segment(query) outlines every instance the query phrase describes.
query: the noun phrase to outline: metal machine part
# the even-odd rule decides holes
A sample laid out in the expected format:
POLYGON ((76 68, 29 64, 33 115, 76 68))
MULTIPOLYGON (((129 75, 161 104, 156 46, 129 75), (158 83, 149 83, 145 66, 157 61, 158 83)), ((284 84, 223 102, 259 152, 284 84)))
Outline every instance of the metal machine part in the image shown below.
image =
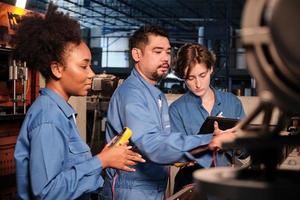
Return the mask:
POLYGON ((92 89, 93 91, 98 93, 101 96, 110 98, 110 97, 114 91, 118 84, 118 80, 120 80, 115 76, 111 74, 101 73, 103 74, 98 74, 93 78, 92 89))
POLYGON ((292 0, 288 1, 280 0, 247 0, 243 14, 243 19, 241 36, 246 50, 246 56, 249 70, 256 80, 258 87, 258 93, 261 100, 257 108, 244 120, 238 126, 238 137, 233 141, 223 145, 224 148, 245 148, 251 156, 252 162, 251 168, 243 169, 237 169, 219 168, 197 171, 194 175, 197 184, 197 188, 200 193, 204 192, 211 196, 215 196, 219 199, 233 200, 242 199, 299 199, 300 193, 300 172, 293 170, 284 170, 278 167, 282 161, 282 155, 286 146, 299 146, 300 142, 299 131, 289 135, 280 135, 281 131, 285 128, 285 124, 286 114, 290 112, 300 114, 300 73, 298 69, 300 65, 299 52, 300 54, 300 41, 297 39, 300 34, 300 27, 297 20, 299 16, 300 1, 292 0), (279 108, 281 112, 278 118, 277 126, 270 126, 270 122, 275 108, 279 108), (261 125, 254 128, 250 126, 251 122, 261 113, 265 114, 261 125))
POLYGON ((117 87, 119 83, 119 78, 111 74, 107 74, 105 73, 95 75, 94 79, 93 77, 92 90, 88 98, 87 107, 88 118, 92 119, 92 123, 88 121, 88 127, 91 127, 86 131, 88 132, 87 141, 91 148, 92 153, 95 154, 99 153, 104 146, 105 142, 104 132, 105 130, 106 115, 110 99, 114 91, 117 87))
POLYGON ((23 87, 21 98, 21 100, 20 100, 23 104, 23 114, 27 113, 26 112, 26 93, 28 77, 28 69, 26 65, 26 62, 18 62, 15 60, 14 59, 9 67, 9 80, 12 80, 13 82, 13 114, 17 114, 16 113, 17 102, 19 101, 17 97, 17 91, 16 93, 17 87, 17 81, 21 81, 21 83, 23 87))
POLYGON ((257 81, 259 93, 265 90, 270 91, 272 96, 272 102, 283 110, 300 110, 300 106, 299 102, 300 96, 300 78, 299 66, 300 60, 299 56, 300 52, 300 42, 298 38, 300 34, 300 28, 298 24, 299 13, 300 1, 266 0, 255 0, 253 1, 248 1, 245 7, 241 32, 242 40, 246 48, 246 52, 248 67, 249 70, 257 81))
POLYGON ((217 199, 236 200, 265 200, 270 199, 274 200, 293 199, 299 199, 299 193, 300 187, 299 183, 300 175, 299 173, 294 173, 287 170, 283 170, 277 171, 275 176, 281 178, 277 178, 271 181, 268 181, 262 177, 264 177, 264 171, 251 169, 245 170, 240 170, 232 168, 210 168, 212 169, 199 170, 194 173, 194 176, 197 181, 198 187, 198 193, 203 192, 210 196, 214 196, 219 198, 217 199))

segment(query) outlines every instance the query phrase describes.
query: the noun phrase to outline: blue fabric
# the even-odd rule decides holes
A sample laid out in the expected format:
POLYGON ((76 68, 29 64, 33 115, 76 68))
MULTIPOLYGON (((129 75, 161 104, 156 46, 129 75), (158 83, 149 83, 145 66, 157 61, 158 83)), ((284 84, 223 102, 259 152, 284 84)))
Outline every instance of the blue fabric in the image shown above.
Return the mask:
MULTIPOLYGON (((177 132, 183 132, 187 135, 193 135, 197 134, 200 128, 209 114, 202 105, 202 101, 200 97, 194 95, 192 92, 189 91, 172 103, 169 110, 172 131, 177 132)), ((211 112, 211 116, 216 116, 221 113, 223 117, 238 119, 244 118, 245 114, 241 102, 236 96, 232 94, 227 92, 223 92, 213 89, 215 96, 215 102, 213 108, 211 112)), ((217 157, 217 166, 225 166, 230 164, 230 163, 223 153, 219 153, 217 157)), ((203 167, 209 167, 210 161, 209 162, 197 159, 198 163, 203 167)), ((207 153, 199 157, 206 156, 211 156, 211 153, 207 153)))
POLYGON ((82 199, 88 196, 85 194, 95 190, 103 184, 103 180, 101 176, 102 169, 100 160, 96 157, 92 157, 88 146, 81 140, 75 121, 75 112, 71 106, 60 96, 51 90, 46 88, 41 90, 41 94, 32 105, 28 111, 20 131, 15 150, 16 172, 18 194, 20 199, 31 199, 35 198, 42 199, 73 199, 77 198, 82 199))
MULTIPOLYGON (((104 192, 106 199, 111 199, 113 177, 117 174, 114 190, 114 195, 116 200, 125 199, 130 199, 131 195, 136 195, 134 199, 163 199, 163 194, 167 185, 168 173, 168 167, 164 166, 178 161, 188 161, 190 156, 188 151, 194 148, 208 143, 212 139, 212 134, 204 135, 194 135, 186 136, 185 134, 177 132, 170 133, 170 124, 168 112, 168 107, 165 95, 158 89, 145 81, 135 69, 134 69, 129 77, 116 90, 111 99, 108 111, 107 119, 106 138, 108 142, 126 127, 132 129, 133 135, 130 141, 132 145, 134 145, 147 161, 146 163, 140 163, 135 166, 136 172, 130 173, 121 171, 107 170, 108 175, 105 181, 104 192), (158 196, 153 195, 149 196, 149 190, 161 191, 158 196), (123 192, 126 188, 132 192, 123 192), (135 192, 136 189, 140 192, 135 192)), ((204 156, 201 160, 209 159, 204 156)))

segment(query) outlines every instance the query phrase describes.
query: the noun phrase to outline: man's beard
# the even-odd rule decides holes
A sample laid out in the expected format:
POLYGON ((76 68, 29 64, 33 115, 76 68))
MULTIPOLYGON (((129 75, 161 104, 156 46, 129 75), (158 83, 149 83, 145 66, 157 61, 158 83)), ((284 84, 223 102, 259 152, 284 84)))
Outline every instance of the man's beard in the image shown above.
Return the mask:
POLYGON ((157 81, 159 81, 165 78, 166 78, 166 77, 168 74, 170 70, 170 68, 168 68, 168 69, 165 73, 159 74, 158 71, 159 68, 163 68, 163 66, 159 66, 155 72, 153 72, 152 76, 152 80, 157 81))
POLYGON ((168 72, 166 73, 160 74, 159 75, 157 71, 153 73, 152 76, 152 80, 157 81, 157 82, 165 78, 166 78, 167 74, 168 76, 168 72))

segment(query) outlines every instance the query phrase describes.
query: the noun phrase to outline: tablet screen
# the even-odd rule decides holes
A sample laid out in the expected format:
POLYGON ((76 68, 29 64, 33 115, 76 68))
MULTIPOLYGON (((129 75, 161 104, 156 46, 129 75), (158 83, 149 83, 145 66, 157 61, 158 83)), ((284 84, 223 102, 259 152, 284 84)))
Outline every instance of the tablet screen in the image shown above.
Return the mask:
POLYGON ((198 134, 206 134, 213 133, 214 131, 214 121, 217 121, 219 126, 219 129, 224 130, 231 128, 232 128, 240 121, 237 119, 227 118, 221 117, 217 117, 209 116, 209 118, 208 116, 200 129, 198 134))

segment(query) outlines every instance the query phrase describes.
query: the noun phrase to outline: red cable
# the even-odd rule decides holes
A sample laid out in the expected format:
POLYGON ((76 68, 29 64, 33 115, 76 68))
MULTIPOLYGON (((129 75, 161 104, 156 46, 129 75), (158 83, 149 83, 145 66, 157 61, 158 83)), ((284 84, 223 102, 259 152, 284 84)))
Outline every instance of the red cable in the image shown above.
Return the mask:
POLYGON ((113 178, 112 187, 112 200, 116 199, 115 198, 114 196, 115 190, 115 185, 117 177, 117 175, 118 177, 117 172, 113 178))
POLYGON ((217 165, 217 151, 213 151, 212 154, 212 167, 216 167, 217 165))

